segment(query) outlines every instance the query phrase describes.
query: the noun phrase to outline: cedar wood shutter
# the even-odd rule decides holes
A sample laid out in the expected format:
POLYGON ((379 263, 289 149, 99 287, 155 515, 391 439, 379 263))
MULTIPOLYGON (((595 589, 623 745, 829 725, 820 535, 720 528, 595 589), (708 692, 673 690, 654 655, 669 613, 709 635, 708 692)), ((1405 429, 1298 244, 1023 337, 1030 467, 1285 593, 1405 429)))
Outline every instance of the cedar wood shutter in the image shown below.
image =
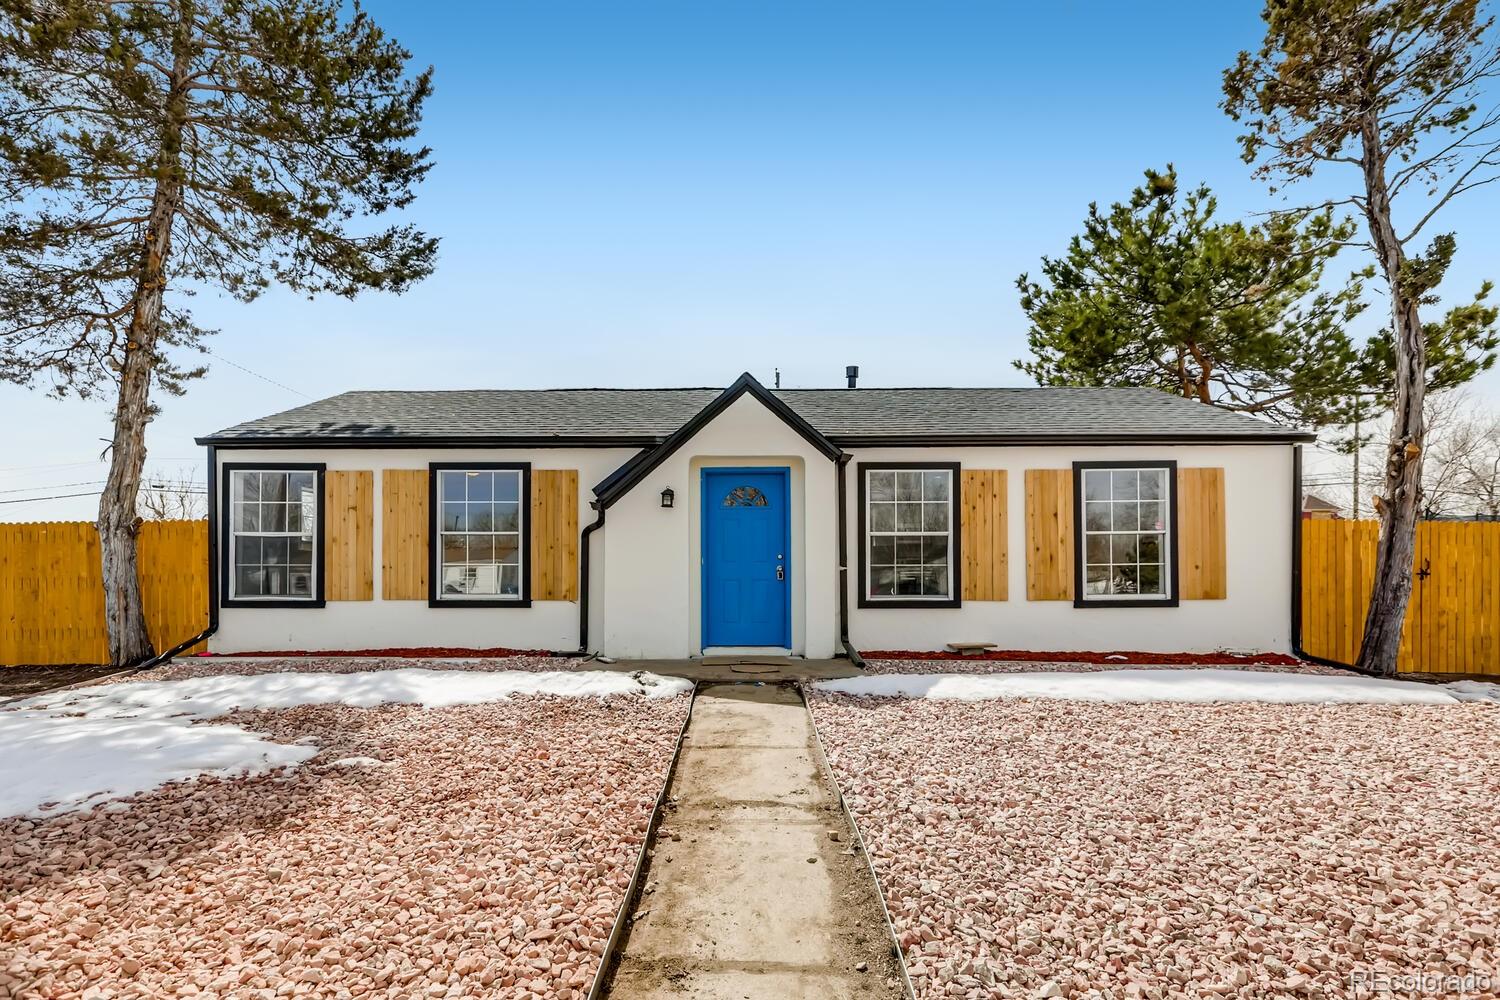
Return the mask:
POLYGON ((964 470, 962 474, 961 512, 962 598, 966 601, 1004 601, 1008 599, 1007 500, 1007 474, 1005 470, 964 470))
POLYGON ((369 471, 332 471, 325 474, 324 518, 325 596, 326 601, 373 601, 373 473, 369 471))
POLYGON ((1027 469, 1025 473, 1025 531, 1027 562, 1027 600, 1073 600, 1074 562, 1073 474, 1071 469, 1027 469))
POLYGON ((1223 468, 1187 468, 1178 470, 1178 514, 1180 598, 1184 600, 1221 600, 1227 597, 1225 477, 1223 468))
POLYGON ((428 600, 429 534, 428 509, 429 471, 425 469, 387 469, 382 471, 382 600, 428 600))
POLYGON ((579 475, 577 470, 533 470, 531 489, 531 595, 533 600, 578 601, 578 513, 579 475))

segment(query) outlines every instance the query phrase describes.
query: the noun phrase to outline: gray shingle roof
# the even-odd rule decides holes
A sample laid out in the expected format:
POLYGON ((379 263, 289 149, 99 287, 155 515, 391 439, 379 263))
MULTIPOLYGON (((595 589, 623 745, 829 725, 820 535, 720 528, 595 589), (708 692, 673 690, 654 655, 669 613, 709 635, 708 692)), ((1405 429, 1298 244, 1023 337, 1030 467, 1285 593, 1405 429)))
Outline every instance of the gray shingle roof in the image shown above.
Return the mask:
MULTIPOLYGON (((891 388, 772 390, 802 418, 836 443, 915 437, 1039 440, 1051 438, 1306 440, 1308 435, 1146 388, 891 388)), ((238 424, 201 439, 199 443, 248 443, 257 441, 400 442, 428 439, 539 442, 576 440, 638 446, 661 441, 705 407, 722 391, 711 388, 621 389, 387 391, 352 391, 277 414, 238 424)))

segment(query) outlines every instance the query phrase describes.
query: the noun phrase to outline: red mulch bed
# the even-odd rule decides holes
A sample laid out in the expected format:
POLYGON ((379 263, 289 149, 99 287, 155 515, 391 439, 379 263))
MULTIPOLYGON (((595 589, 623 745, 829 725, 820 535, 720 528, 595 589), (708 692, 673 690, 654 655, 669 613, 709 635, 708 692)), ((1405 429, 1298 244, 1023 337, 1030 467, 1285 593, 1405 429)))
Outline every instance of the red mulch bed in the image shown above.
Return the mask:
POLYGON ((983 660, 1158 665, 1188 664, 1231 665, 1258 664, 1288 666, 1298 666, 1302 661, 1287 654, 1270 652, 1239 654, 1222 652, 1208 653, 1166 653, 1135 651, 1045 651, 993 650, 972 654, 966 654, 948 651, 861 650, 860 654, 865 659, 888 660, 983 660))
POLYGON ((513 649, 502 647, 476 648, 444 647, 391 647, 393 648, 350 650, 295 650, 253 651, 226 653, 199 653, 195 657, 273 657, 277 658, 310 657, 371 658, 379 657, 422 658, 501 658, 521 656, 544 657, 573 655, 544 650, 513 649))

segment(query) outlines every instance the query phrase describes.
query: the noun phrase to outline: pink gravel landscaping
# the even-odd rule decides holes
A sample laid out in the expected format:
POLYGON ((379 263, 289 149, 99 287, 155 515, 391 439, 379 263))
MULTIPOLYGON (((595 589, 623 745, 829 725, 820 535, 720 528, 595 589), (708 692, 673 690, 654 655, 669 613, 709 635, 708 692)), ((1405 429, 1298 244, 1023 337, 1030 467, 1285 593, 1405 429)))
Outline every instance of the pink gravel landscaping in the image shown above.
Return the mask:
POLYGON ((1107 704, 1052 700, 934 701, 812 693, 808 701, 877 873, 920 998, 1370 997, 1355 988, 1355 974, 1472 976, 1467 997, 1496 997, 1500 984, 1500 705, 1479 703, 1432 706, 1224 704, 1107 704))
POLYGON ((545 672, 590 669, 590 664, 582 658, 518 655, 491 658, 325 657, 273 657, 233 658, 212 656, 179 658, 163 666, 131 675, 124 675, 102 682, 113 683, 132 681, 181 680, 227 674, 246 675, 287 672, 352 673, 409 668, 436 670, 545 672))
POLYGON ((1116 663, 1097 663, 1074 661, 993 660, 974 658, 954 657, 937 659, 866 659, 866 673, 873 675, 906 674, 953 674, 976 675, 1045 672, 1083 673, 1122 670, 1180 670, 1229 669, 1262 672, 1354 677, 1359 675, 1351 671, 1309 662, 1299 662, 1295 664, 1174 663, 1146 664, 1122 662, 1116 663))
MULTIPOLYGON (((46 818, 0 818, 0 998, 225 996, 583 998, 595 974, 688 707, 688 698, 536 696, 454 707, 314 705, 233 713, 220 719, 288 743, 314 738, 321 752, 301 766, 253 776, 176 782, 110 805, 46 818)), ((187 661, 166 670, 197 677, 201 664, 187 661)), ((521 669, 507 659, 489 668, 521 669)))

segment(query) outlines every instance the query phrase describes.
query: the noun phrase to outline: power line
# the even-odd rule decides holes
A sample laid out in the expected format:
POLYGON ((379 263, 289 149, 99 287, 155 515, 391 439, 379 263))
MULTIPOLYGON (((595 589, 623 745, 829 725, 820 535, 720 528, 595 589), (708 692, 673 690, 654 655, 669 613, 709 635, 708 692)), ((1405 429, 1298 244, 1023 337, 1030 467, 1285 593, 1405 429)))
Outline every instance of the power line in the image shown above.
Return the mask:
POLYGON ((84 492, 40 497, 0 500, 0 504, 10 504, 30 502, 36 502, 79 497, 96 496, 101 495, 102 491, 84 492))
POLYGON ((105 480, 97 480, 95 481, 83 481, 64 484, 56 484, 44 486, 38 486, 18 488, 13 488, 0 490, 0 494, 9 494, 19 492, 32 492, 40 490, 63 488, 85 485, 99 485, 105 483, 105 480))
MULTIPOLYGON (((109 459, 99 458, 80 462, 44 464, 26 466, 0 467, 0 474, 24 472, 45 469, 71 468, 92 465, 109 465, 109 459)), ((201 460, 202 456, 194 457, 176 457, 150 458, 154 462, 196 462, 201 460)))
POLYGON ((222 356, 209 349, 204 347, 205 352, 229 365, 266 382, 289 392, 310 400, 314 397, 286 385, 252 370, 236 362, 222 356))
MULTIPOLYGON (((0 504, 10 504, 30 502, 37 502, 80 497, 99 496, 104 491, 89 491, 66 494, 60 494, 40 497, 0 500, 0 504)), ((147 490, 156 489, 167 493, 181 494, 207 495, 207 489, 192 488, 188 489, 166 486, 148 486, 147 490)))

